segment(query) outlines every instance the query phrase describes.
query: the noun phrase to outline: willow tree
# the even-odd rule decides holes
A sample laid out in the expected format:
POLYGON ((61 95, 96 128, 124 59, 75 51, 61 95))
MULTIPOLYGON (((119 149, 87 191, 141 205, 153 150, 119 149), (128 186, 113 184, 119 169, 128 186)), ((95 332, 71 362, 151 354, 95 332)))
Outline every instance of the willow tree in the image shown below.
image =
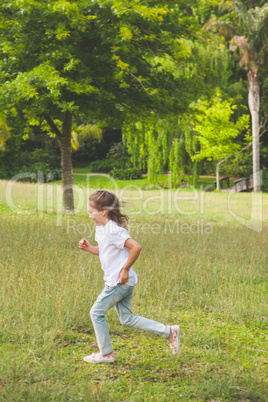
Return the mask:
MULTIPOLYGON (((131 158, 133 165, 141 169, 148 170, 149 183, 156 183, 157 174, 162 173, 167 166, 170 154, 171 144, 174 136, 169 135, 173 127, 174 129, 174 121, 161 119, 156 113, 152 112, 145 116, 133 117, 132 121, 129 120, 124 122, 123 129, 123 138, 126 142, 131 158)), ((174 169, 177 171, 178 164, 174 169)))
POLYGON ((95 121, 107 123, 111 127, 120 127, 126 112, 130 110, 137 113, 145 108, 149 110, 157 107, 170 108, 172 100, 167 74, 154 67, 158 62, 155 57, 168 53, 179 55, 180 44, 173 39, 179 32, 184 33, 184 27, 178 27, 178 18, 173 17, 174 9, 179 8, 171 2, 159 1, 144 5, 143 0, 103 0, 99 1, 81 0, 34 0, 2 0, 0 4, 0 101, 2 109, 8 109, 10 113, 23 115, 29 126, 40 125, 50 135, 56 136, 60 145, 63 187, 63 207, 65 212, 74 210, 72 183, 71 137, 74 122, 77 126, 95 121))
POLYGON ((240 53, 239 63, 247 70, 247 74, 249 86, 248 99, 248 103, 251 115, 252 130, 253 164, 253 179, 254 191, 258 192, 261 191, 260 160, 259 135, 260 127, 259 119, 260 99, 259 74, 259 70, 262 65, 267 68, 268 52, 268 48, 267 44, 268 38, 268 7, 267 3, 261 7, 257 7, 248 9, 241 1, 235 0, 228 4, 229 11, 227 18, 217 21, 211 20, 205 25, 205 29, 210 30, 214 28, 230 39, 230 50, 234 51, 238 49, 240 53))

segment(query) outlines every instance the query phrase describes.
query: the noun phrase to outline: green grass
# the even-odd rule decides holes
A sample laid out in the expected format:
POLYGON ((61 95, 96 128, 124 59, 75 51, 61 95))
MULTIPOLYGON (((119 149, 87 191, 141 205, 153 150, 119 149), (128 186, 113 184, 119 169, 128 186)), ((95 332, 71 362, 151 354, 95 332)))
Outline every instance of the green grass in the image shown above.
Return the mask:
MULTIPOLYGON (((128 187, 138 188, 145 190, 156 190, 160 188, 170 188, 170 176, 166 175, 158 175, 157 178, 156 184, 151 184, 146 176, 139 180, 131 181, 133 180, 116 180, 112 178, 107 174, 91 174, 86 172, 86 168, 80 169, 76 168, 74 171, 74 184, 83 187, 99 188, 114 189, 118 188, 122 189, 128 187), (88 173, 87 175, 84 173, 88 173)), ((211 191, 215 190, 214 178, 209 178, 204 177, 199 178, 197 186, 199 190, 201 188, 208 190, 206 191, 211 191)), ((184 185, 191 187, 191 178, 190 176, 186 178, 187 180, 184 185)), ((60 184, 59 180, 56 184, 60 184)), ((229 184, 232 185, 232 182, 229 184)))
MULTIPOLYGON (((81 174, 79 175, 83 175, 87 174, 90 175, 92 174, 91 170, 89 166, 85 167, 74 167, 72 172, 76 175, 81 174)), ((216 179, 215 178, 207 177, 199 177, 198 182, 198 186, 206 186, 210 184, 214 184, 214 183, 216 179)), ((163 174, 157 176, 157 180, 156 185, 164 185, 168 186, 169 184, 169 176, 167 175, 163 175, 163 174)), ((146 176, 144 174, 143 180, 138 182, 142 183, 146 182, 146 185, 151 185, 148 181, 146 176)), ((187 183, 191 184, 192 176, 186 176, 186 183, 187 183)), ((230 187, 234 186, 234 181, 230 180, 230 187)), ((97 173, 93 173, 93 175, 98 175, 97 173)), ((85 177, 82 181, 83 183, 84 179, 86 181, 85 177)), ((124 182, 130 182, 128 181, 121 181, 124 182)))
POLYGON ((74 167, 73 169, 73 173, 76 174, 87 174, 91 173, 91 169, 88 167, 74 167))
MULTIPOLYGON (((204 210, 200 210, 201 192, 195 201, 186 198, 195 195, 188 192, 179 194, 185 198, 180 205, 181 212, 165 203, 175 192, 163 191, 163 211, 157 211, 162 202, 160 191, 150 191, 142 193, 143 198, 137 199, 136 190, 121 192, 133 205, 129 209, 131 220, 130 233, 142 245, 143 250, 135 266, 139 279, 134 298, 134 313, 168 324, 181 324, 181 351, 177 358, 172 357, 166 340, 121 326, 114 310, 108 313, 108 322, 117 359, 112 365, 89 365, 82 361, 83 356, 97 351, 89 310, 103 286, 102 275, 98 258, 78 250, 78 241, 84 236, 94 243, 94 225, 86 214, 85 203, 81 202, 75 216, 59 218, 59 212, 53 206, 59 209, 57 186, 42 186, 39 190, 46 211, 38 211, 37 199, 38 185, 17 183, 12 190, 13 209, 6 201, 7 182, 0 182, 0 234, 1 238, 0 263, 1 272, 0 281, 1 316, 0 333, 0 389, 2 401, 67 401, 71 400, 108 401, 266 401, 268 360, 267 347, 267 272, 268 252, 267 245, 268 225, 267 209, 268 197, 263 195, 264 215, 264 227, 260 233, 239 224, 230 214, 226 205, 227 195, 223 193, 205 193, 204 210), (208 231, 193 226, 201 216, 208 231)), ((233 209, 246 217, 250 211, 251 194, 234 194, 233 209)), ((79 197, 88 192, 84 187, 79 197)))

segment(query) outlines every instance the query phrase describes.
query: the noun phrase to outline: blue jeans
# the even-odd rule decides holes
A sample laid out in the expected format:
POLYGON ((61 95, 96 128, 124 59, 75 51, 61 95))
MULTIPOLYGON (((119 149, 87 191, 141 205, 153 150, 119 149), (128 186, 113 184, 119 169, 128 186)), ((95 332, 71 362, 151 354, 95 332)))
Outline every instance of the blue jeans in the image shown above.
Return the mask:
POLYGON ((99 348, 102 355, 110 354, 113 350, 105 315, 109 309, 115 306, 121 324, 131 327, 144 330, 148 332, 168 338, 170 333, 170 326, 166 326, 158 322, 138 316, 134 316, 132 312, 132 303, 134 286, 130 286, 126 284, 118 284, 117 286, 113 287, 106 286, 100 295, 99 295, 90 312, 91 318, 94 328, 99 348))

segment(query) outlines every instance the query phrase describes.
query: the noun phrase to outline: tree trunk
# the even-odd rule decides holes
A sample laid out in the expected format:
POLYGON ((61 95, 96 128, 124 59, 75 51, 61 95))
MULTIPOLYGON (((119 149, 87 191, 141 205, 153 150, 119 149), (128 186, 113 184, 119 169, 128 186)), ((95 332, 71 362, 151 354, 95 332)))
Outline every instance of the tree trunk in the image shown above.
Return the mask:
POLYGON ((260 160, 259 135, 259 108, 260 98, 259 91, 258 74, 257 69, 251 69, 248 73, 249 89, 249 93, 248 100, 252 121, 252 134, 253 140, 252 144, 253 152, 253 186, 255 192, 260 192, 261 190, 260 160))
POLYGON ((198 162, 194 162, 193 171, 193 185, 196 189, 197 188, 199 175, 199 169, 198 162))
POLYGON ((220 191, 219 180, 219 169, 221 162, 218 162, 216 165, 216 187, 217 191, 220 191))
POLYGON ((73 171, 72 167, 71 146, 72 114, 68 111, 67 111, 64 118, 63 125, 62 136, 59 138, 61 154, 61 168, 62 174, 63 196, 63 213, 74 213, 73 183, 73 171))

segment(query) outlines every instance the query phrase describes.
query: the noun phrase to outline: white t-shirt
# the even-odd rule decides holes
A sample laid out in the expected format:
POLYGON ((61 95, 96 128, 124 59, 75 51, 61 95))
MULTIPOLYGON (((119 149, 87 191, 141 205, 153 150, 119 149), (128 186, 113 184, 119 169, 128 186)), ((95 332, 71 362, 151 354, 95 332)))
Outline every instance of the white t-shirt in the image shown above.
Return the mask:
MULTIPOLYGON (((95 240, 97 241, 99 248, 99 257, 104 274, 104 278, 106 285, 113 287, 117 285, 118 283, 117 279, 120 272, 127 260, 129 255, 129 249, 124 246, 126 240, 131 237, 126 229, 117 225, 116 221, 109 220, 105 226, 101 225, 96 225, 95 240)), ((129 273, 129 279, 127 284, 133 286, 137 283, 137 275, 131 267, 129 273)))

